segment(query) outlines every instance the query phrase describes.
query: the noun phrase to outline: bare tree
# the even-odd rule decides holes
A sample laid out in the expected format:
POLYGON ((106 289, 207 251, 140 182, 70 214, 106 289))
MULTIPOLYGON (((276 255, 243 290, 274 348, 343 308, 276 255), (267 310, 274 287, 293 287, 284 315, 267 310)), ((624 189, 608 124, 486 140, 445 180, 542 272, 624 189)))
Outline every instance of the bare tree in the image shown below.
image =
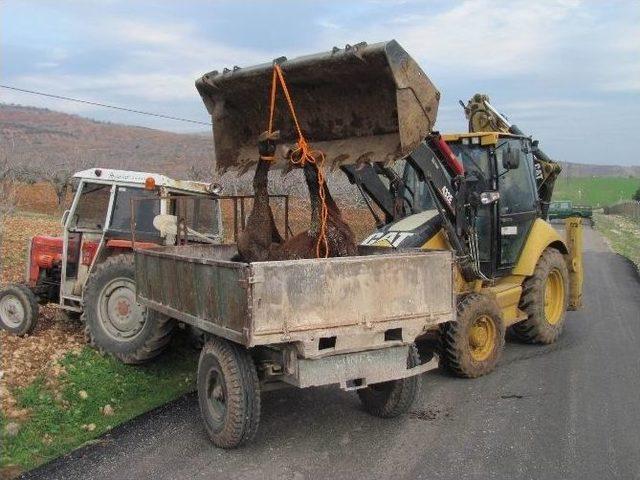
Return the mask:
MULTIPOLYGON (((15 183, 12 177, 12 168, 5 154, 0 157, 0 253, 1 255, 4 236, 5 226, 5 222, 7 218, 15 209, 15 183)), ((1 278, 3 264, 2 262, 2 258, 0 258, 0 276, 1 278)))
POLYGON ((56 195, 57 203, 60 212, 64 209, 66 200, 69 193, 75 191, 77 184, 74 178, 75 173, 86 168, 89 161, 87 157, 82 155, 82 153, 78 148, 75 155, 64 164, 53 167, 55 172, 46 179, 53 187, 56 195))
POLYGON ((204 181, 209 180, 211 176, 207 170, 207 169, 200 166, 192 165, 186 170, 186 175, 188 180, 197 181, 204 181))
POLYGON ((15 181, 27 184, 28 185, 33 185, 40 180, 43 176, 42 172, 34 166, 25 165, 21 166, 17 166, 13 168, 12 177, 15 181))
POLYGON ((56 195, 58 208, 62 209, 68 193, 72 191, 73 177, 74 172, 64 166, 56 169, 55 173, 47 179, 53 187, 56 195))

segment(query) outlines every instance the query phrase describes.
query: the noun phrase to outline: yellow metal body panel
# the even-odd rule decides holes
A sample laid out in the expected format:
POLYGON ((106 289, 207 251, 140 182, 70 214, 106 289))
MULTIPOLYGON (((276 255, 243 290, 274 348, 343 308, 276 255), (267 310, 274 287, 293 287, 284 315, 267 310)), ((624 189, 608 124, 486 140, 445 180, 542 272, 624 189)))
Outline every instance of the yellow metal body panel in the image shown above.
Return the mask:
POLYGON ((493 145, 497 144, 499 138, 524 138, 520 136, 502 132, 473 132, 471 133, 447 133, 441 135, 445 142, 456 142, 466 138, 480 138, 480 145, 493 145))
POLYGON ((569 310, 576 310, 582 306, 583 270, 583 230, 581 218, 575 217, 565 219, 566 239, 569 251, 569 257, 568 261, 570 290, 569 299, 569 310))
MULTIPOLYGON (((443 229, 441 229, 422 246, 421 249, 426 250, 453 250, 449 242, 443 229)), ((454 270, 454 289, 457 294, 468 292, 473 290, 473 285, 466 282, 463 277, 457 264, 454 270)))
POLYGON ((498 305, 502 311, 503 320, 506 327, 518 322, 527 318, 526 313, 519 309, 518 305, 522 294, 522 283, 526 277, 523 276, 511 275, 500 279, 494 284, 486 287, 484 290, 493 295, 498 305))
POLYGON ((513 275, 529 276, 533 274, 539 258, 543 251, 549 246, 553 246, 559 249, 562 253, 567 254, 569 251, 565 242, 555 229, 547 222, 538 218, 534 222, 518 261, 512 272, 513 275))
POLYGON ((443 230, 441 229, 438 233, 429 239, 420 249, 427 250, 451 250, 451 247, 449 243, 443 230))

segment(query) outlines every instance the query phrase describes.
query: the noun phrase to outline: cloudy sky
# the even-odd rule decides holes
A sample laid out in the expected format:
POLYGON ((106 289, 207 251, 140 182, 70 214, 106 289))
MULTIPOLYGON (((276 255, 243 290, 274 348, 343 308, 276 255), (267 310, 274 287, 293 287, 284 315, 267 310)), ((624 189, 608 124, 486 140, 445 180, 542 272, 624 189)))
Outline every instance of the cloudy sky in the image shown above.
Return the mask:
MULTIPOLYGON (((35 0, 0 0, 0 83, 203 121, 209 120, 194 86, 194 80, 209 70, 267 62, 282 55, 293 56, 327 50, 336 45, 397 39, 418 62, 443 94, 436 128, 442 131, 466 130, 466 124, 458 101, 479 92, 488 92, 494 104, 525 131, 539 138, 544 149, 555 158, 574 162, 640 165, 636 143, 640 126, 640 1, 571 0, 363 1, 261 1, 35 0)), ((0 90, 0 101, 45 107, 98 119, 175 131, 201 131, 203 127, 0 90)))

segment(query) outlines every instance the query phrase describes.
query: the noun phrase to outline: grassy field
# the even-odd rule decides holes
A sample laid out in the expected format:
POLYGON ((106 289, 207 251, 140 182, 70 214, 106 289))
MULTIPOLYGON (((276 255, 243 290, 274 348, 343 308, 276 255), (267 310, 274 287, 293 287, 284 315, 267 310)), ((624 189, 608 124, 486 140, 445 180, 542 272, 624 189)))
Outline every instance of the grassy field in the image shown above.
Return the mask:
POLYGON ((54 380, 39 375, 30 385, 13 391, 18 408, 28 410, 27 419, 21 422, 6 417, 4 411, 0 420, 3 425, 1 462, 3 467, 16 471, 31 468, 67 452, 101 435, 117 425, 194 389, 197 360, 197 351, 185 344, 182 348, 175 346, 150 365, 141 367, 127 366, 109 357, 102 356, 92 349, 85 347, 78 352, 67 353, 56 365, 58 375, 54 380))
POLYGON ((632 195, 640 186, 640 178, 616 177, 587 177, 565 178, 561 175, 556 182, 553 196, 553 200, 570 200, 578 204, 589 205, 595 207, 600 207, 613 204, 621 200, 631 200, 632 195))
POLYGON ((630 259, 640 268, 640 224, 627 217, 616 215, 607 215, 596 213, 594 218, 596 229, 603 234, 614 251, 630 259))

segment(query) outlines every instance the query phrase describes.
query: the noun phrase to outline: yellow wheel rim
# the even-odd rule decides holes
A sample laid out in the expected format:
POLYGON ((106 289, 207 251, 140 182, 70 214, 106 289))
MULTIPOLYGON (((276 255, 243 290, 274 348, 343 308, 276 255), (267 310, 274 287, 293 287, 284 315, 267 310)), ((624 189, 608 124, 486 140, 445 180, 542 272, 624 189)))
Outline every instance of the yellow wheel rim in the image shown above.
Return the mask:
POLYGON ((497 329, 494 321, 489 315, 482 315, 477 318, 472 325, 469 334, 469 344, 472 360, 479 362, 486 360, 491 354, 494 351, 496 344, 495 338, 497 329))
POLYGON ((544 296, 544 309, 546 321, 552 325, 558 324, 563 314, 565 295, 565 288, 562 276, 559 270, 553 269, 549 274, 545 283, 544 296))

